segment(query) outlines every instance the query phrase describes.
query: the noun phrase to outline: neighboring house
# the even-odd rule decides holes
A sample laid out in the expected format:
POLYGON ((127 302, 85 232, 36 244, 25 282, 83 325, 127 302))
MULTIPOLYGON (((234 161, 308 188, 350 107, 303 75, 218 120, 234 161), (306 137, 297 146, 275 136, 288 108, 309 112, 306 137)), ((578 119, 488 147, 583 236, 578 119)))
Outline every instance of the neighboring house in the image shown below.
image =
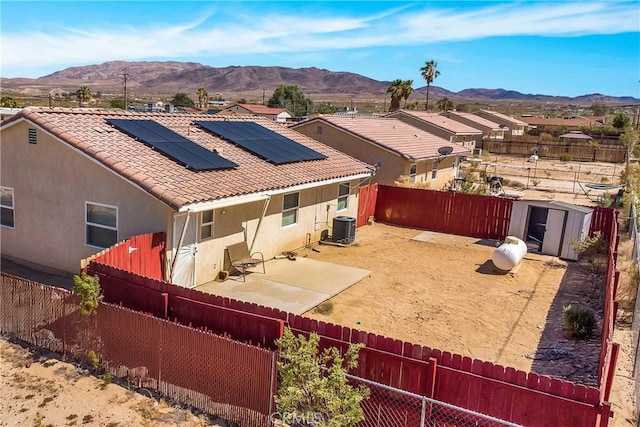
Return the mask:
POLYGON ((604 122, 604 117, 571 116, 554 118, 532 116, 530 117, 521 117, 530 127, 535 128, 538 133, 545 132, 556 134, 571 130, 579 130, 586 127, 602 126, 604 122))
POLYGON ((495 122, 508 128, 512 136, 522 136, 527 128, 528 127, 528 123, 510 116, 494 111, 482 109, 478 111, 477 115, 484 118, 495 122))
POLYGON ((18 113, 23 109, 21 108, 15 108, 1 107, 0 110, 0 120, 3 120, 14 115, 18 113))
POLYGON ((451 111, 440 114, 449 118, 477 129, 482 130, 483 134, 483 139, 496 140, 503 140, 505 135, 509 130, 506 126, 500 124, 494 121, 469 113, 451 111))
POLYGON ((285 109, 268 107, 264 105, 248 104, 237 104, 225 109, 224 112, 245 115, 249 114, 268 118, 279 123, 284 123, 291 119, 291 114, 285 109))
POLYGON ((481 130, 472 127, 449 118, 443 116, 438 113, 432 113, 423 111, 411 110, 398 110, 387 115, 386 117, 396 118, 411 125, 460 145, 472 151, 475 149, 476 144, 480 142, 483 134, 481 130))
POLYGON ((441 189, 456 177, 460 155, 467 155, 470 150, 450 141, 405 123, 398 119, 367 116, 320 115, 295 124, 291 128, 376 167, 376 173, 372 181, 391 186, 402 176, 408 176, 411 182, 420 183, 428 183, 430 188, 441 189))
POLYGON ((81 260, 131 236, 154 232, 166 232, 167 241, 165 257, 167 280, 189 287, 213 280, 228 263, 225 247, 245 240, 253 251, 261 251, 267 259, 319 240, 336 216, 357 216, 358 185, 372 176, 373 168, 336 150, 264 118, 158 113, 138 113, 115 110, 27 109, 1 123, 1 162, 2 256, 67 272, 78 272, 81 260), (230 135, 229 130, 258 133, 249 146, 230 135), (269 151, 275 145, 286 144, 287 150, 269 151), (222 133, 236 142, 222 138, 222 133))

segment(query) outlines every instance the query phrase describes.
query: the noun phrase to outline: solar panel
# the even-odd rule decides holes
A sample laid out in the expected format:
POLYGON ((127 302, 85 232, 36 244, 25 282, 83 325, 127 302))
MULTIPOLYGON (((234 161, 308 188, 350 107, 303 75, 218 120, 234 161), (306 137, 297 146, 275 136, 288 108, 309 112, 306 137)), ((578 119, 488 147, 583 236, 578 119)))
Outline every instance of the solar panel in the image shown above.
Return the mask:
POLYGON ((205 170, 212 170, 233 168, 238 165, 203 147, 158 123, 152 120, 107 119, 108 123, 125 133, 139 140, 188 168, 198 171, 205 170))
POLYGON ((271 163, 280 164, 323 159, 328 157, 255 122, 213 121, 195 121, 196 125, 237 145, 249 152, 271 163))

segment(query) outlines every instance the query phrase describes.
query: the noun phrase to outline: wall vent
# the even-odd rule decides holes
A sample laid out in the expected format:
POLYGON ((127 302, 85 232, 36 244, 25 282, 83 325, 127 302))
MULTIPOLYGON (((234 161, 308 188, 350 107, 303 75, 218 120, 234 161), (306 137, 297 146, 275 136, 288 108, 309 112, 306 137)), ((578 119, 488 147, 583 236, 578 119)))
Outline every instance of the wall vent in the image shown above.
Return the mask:
POLYGON ((29 128, 28 131, 28 143, 31 144, 37 144, 37 132, 35 128, 29 128))

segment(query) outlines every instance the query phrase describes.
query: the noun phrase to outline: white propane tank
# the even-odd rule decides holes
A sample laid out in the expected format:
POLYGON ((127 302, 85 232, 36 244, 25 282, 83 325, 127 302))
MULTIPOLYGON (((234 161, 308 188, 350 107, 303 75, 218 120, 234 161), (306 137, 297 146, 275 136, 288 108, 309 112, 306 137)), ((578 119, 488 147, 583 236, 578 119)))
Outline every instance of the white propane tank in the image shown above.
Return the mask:
POLYGON ((509 271, 517 265, 523 258, 527 252, 527 247, 524 241, 514 236, 507 236, 504 242, 493 252, 492 261, 496 268, 505 271, 509 271))

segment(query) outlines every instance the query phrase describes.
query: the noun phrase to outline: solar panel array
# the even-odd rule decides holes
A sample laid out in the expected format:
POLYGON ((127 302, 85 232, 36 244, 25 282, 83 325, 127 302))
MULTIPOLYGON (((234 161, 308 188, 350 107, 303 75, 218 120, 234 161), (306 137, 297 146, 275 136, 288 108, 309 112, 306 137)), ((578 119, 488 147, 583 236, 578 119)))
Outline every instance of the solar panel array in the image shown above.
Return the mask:
POLYGON ((326 159, 326 156, 259 124, 254 122, 230 121, 196 121, 195 124, 208 131, 221 137, 255 155, 267 161, 276 165, 295 162, 326 159))
POLYGON ((203 147, 158 123, 152 120, 107 119, 108 123, 125 133, 137 139, 161 152, 170 158, 190 169, 198 171, 207 170, 227 169, 236 167, 238 165, 203 147))

